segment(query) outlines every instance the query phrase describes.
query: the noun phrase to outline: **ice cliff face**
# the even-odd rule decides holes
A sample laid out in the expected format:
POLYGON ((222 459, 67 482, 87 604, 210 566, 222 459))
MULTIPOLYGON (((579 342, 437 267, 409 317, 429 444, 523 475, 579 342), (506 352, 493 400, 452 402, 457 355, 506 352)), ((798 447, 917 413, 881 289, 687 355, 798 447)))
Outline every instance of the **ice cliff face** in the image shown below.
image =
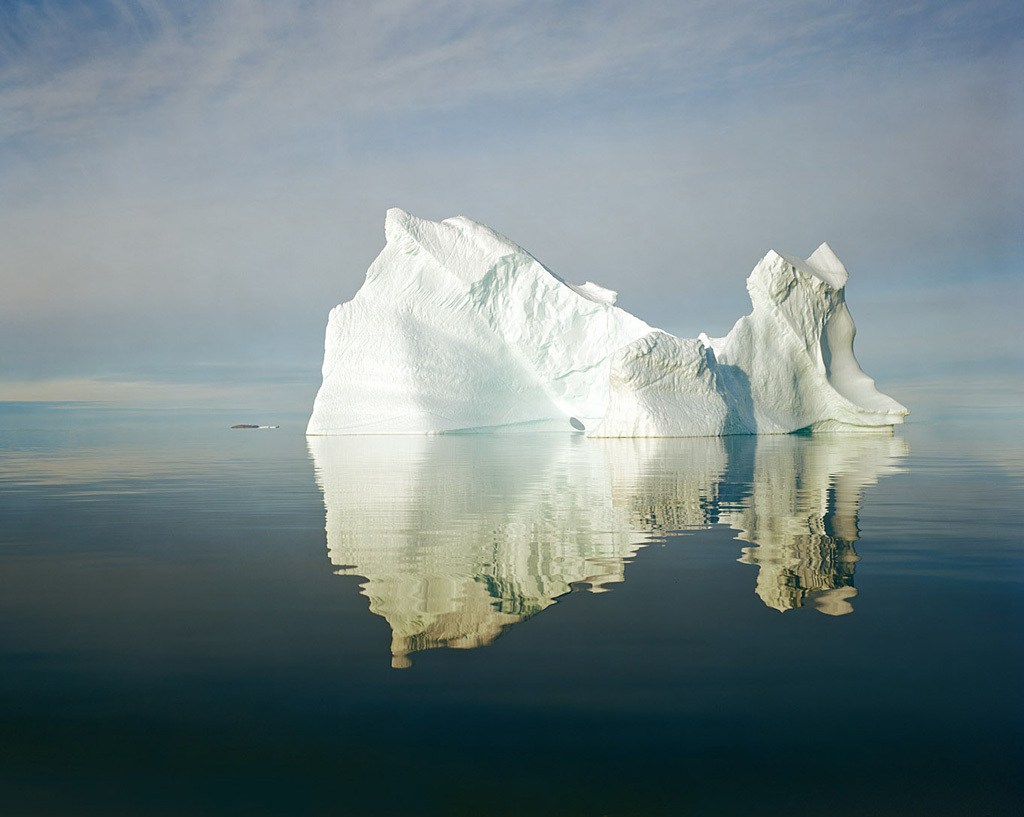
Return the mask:
POLYGON ((386 246, 368 270, 365 283, 352 300, 331 310, 326 336, 323 379, 306 433, 313 435, 348 434, 435 433, 514 426, 586 428, 592 436, 697 436, 889 427, 902 421, 908 410, 876 390, 853 356, 854 327, 842 294, 848 273, 826 244, 805 261, 769 252, 746 282, 755 308, 723 339, 683 340, 655 329, 614 305, 616 294, 590 282, 574 286, 555 276, 522 248, 484 226, 458 216, 435 224, 392 208, 385 221, 386 246))
POLYGON ((551 421, 568 430, 571 416, 590 426, 603 416, 608 400, 608 364, 613 351, 652 330, 647 324, 613 305, 616 294, 590 283, 573 287, 551 273, 523 249, 484 226, 460 217, 433 224, 392 208, 385 221, 387 245, 368 270, 366 281, 353 300, 331 310, 327 332, 322 383, 308 428, 308 434, 391 433, 432 433, 551 421))

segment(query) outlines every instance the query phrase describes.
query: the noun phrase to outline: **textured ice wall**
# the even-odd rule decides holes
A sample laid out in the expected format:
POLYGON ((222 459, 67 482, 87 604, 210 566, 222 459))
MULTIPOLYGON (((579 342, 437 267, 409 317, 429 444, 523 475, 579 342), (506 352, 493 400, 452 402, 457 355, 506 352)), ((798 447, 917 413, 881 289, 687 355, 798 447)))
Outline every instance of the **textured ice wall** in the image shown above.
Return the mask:
POLYGON ((592 284, 569 286, 513 242, 461 216, 434 224, 392 208, 385 219, 386 246, 368 270, 365 283, 352 300, 333 309, 328 320, 322 383, 308 427, 308 434, 397 433, 433 433, 548 421, 570 431, 569 417, 576 417, 589 427, 606 413, 610 357, 616 349, 651 330, 645 322, 614 306, 615 293, 592 284))
POLYGON ((439 433, 516 426, 587 429, 591 436, 697 436, 892 427, 908 413, 902 405, 877 391, 853 355, 854 324, 845 304, 846 270, 826 244, 805 261, 769 252, 746 281, 754 309, 723 339, 684 340, 655 329, 614 305, 616 294, 593 283, 571 285, 554 275, 522 248, 484 226, 459 216, 435 224, 392 208, 385 219, 386 246, 368 270, 365 283, 352 300, 331 310, 327 330, 322 382, 306 433, 311 434, 439 433))
POLYGON ((827 244, 823 244, 805 261, 771 251, 758 263, 746 282, 753 306, 752 313, 740 319, 725 338, 683 341, 655 332, 619 350, 613 359, 609 411, 592 436, 692 436, 755 433, 787 433, 799 430, 870 430, 903 422, 908 409, 876 389, 873 380, 861 370, 852 350, 856 328, 845 303, 846 270, 827 244))

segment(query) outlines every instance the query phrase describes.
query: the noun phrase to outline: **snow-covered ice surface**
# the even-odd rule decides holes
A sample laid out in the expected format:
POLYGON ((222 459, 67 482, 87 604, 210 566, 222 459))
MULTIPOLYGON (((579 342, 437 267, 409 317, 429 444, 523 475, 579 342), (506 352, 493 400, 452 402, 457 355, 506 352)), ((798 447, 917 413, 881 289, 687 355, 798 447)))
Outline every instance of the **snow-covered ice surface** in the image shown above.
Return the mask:
POLYGON ((352 300, 331 310, 327 328, 322 382, 307 429, 309 435, 435 433, 519 427, 587 430, 591 436, 710 436, 814 430, 871 430, 902 422, 908 409, 877 391, 852 354, 855 328, 843 298, 847 271, 825 243, 806 261, 769 252, 747 279, 753 309, 723 338, 681 339, 654 328, 615 305, 616 293, 590 282, 572 286, 548 270, 524 249, 486 227, 461 216, 434 223, 392 208, 385 220, 386 247, 369 268, 365 283, 352 300))

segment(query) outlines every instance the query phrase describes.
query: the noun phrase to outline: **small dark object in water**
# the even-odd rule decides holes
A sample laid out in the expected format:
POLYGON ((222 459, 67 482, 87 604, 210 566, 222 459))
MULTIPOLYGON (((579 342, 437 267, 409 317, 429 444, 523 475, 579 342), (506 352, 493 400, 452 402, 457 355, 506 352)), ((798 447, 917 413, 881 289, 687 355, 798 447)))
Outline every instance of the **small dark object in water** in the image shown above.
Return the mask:
POLYGON ((233 426, 230 428, 237 429, 256 429, 260 427, 258 425, 248 424, 238 424, 233 426))
POLYGON ((586 431, 584 424, 580 420, 575 417, 570 417, 569 420, 571 426, 575 429, 581 431, 586 431))

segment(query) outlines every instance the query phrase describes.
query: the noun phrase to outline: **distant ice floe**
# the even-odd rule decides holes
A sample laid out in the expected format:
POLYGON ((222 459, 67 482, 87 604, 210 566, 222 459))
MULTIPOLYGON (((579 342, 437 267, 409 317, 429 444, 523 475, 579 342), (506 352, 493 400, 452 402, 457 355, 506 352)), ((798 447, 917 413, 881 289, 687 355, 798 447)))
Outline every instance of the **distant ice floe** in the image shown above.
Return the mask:
POLYGON ((853 353, 855 326, 845 303, 846 269, 826 243, 804 260, 769 251, 746 280, 753 308, 724 338, 682 339, 652 327, 615 305, 616 293, 592 283, 569 285, 517 245, 483 225, 460 216, 434 223, 392 208, 385 219, 386 246, 368 270, 365 282, 353 299, 332 309, 327 326, 322 382, 307 429, 308 435, 363 434, 424 434, 509 428, 584 430, 592 437, 688 437, 816 431, 884 430, 902 422, 909 410, 881 392, 861 369, 853 353))

